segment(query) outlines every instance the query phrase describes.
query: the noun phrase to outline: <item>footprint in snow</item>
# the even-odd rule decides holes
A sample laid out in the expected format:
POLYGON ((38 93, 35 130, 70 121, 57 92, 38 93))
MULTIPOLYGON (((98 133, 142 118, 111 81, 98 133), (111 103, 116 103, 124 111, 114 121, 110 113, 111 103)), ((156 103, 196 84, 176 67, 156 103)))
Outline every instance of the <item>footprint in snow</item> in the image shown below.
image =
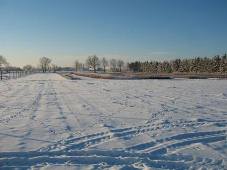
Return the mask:
POLYGON ((87 82, 88 85, 94 85, 96 83, 87 82))
POLYGON ((55 134, 56 133, 55 130, 51 129, 50 128, 49 133, 55 134))

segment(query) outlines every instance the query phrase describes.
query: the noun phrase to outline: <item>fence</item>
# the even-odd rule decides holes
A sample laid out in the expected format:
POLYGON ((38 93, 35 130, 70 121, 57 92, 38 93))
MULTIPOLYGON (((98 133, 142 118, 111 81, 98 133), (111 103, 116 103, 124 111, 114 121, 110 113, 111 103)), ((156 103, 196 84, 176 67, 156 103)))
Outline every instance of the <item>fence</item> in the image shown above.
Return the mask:
POLYGON ((22 77, 35 73, 36 72, 30 71, 8 71, 0 70, 0 80, 3 80, 14 79, 22 77))

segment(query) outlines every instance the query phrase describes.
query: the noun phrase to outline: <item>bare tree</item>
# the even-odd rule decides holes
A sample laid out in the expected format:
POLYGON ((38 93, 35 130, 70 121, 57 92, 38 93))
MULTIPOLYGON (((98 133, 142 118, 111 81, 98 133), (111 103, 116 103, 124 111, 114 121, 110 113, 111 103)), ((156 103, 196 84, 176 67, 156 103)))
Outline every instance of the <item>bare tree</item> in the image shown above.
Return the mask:
POLYGON ((124 65, 124 61, 122 60, 118 60, 117 63, 120 73, 122 69, 122 68, 124 65))
POLYGON ((32 71, 33 69, 34 68, 30 65, 25 65, 23 68, 24 71, 32 71))
POLYGON ((6 59, 2 56, 0 56, 0 78, 2 81, 3 77, 3 73, 2 68, 3 66, 8 67, 9 65, 6 59))
POLYGON ((95 73, 100 62, 98 57, 95 55, 91 56, 88 57, 86 62, 89 67, 93 67, 92 68, 95 73))
POLYGON ((48 69, 49 71, 51 61, 52 60, 46 57, 42 57, 41 59, 40 57, 40 65, 43 72, 44 74, 48 69))
POLYGON ((75 70, 76 72, 81 69, 81 64, 77 59, 75 62, 75 70))
POLYGON ((111 59, 110 62, 111 69, 112 71, 116 71, 117 64, 117 60, 115 59, 111 59))
POLYGON ((103 57, 101 63, 102 61, 102 64, 104 72, 106 72, 106 68, 108 65, 108 61, 104 58, 106 57, 103 57))
POLYGON ((4 65, 5 67, 8 63, 6 59, 2 56, 0 54, 0 70, 4 65))
POLYGON ((58 66, 54 64, 52 64, 52 70, 55 74, 58 68, 58 66))

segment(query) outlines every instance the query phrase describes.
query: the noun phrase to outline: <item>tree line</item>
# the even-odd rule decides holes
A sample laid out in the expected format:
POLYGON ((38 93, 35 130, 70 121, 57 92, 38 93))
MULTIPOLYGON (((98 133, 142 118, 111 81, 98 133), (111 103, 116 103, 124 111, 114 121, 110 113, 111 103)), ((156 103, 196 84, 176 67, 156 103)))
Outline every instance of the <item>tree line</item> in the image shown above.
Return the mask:
POLYGON ((225 54, 221 56, 217 55, 211 58, 205 57, 197 57, 190 59, 177 59, 169 61, 144 61, 146 62, 137 61, 128 63, 128 67, 130 71, 136 72, 140 72, 161 73, 172 73, 176 72, 189 73, 226 73, 227 71, 227 54, 225 54))
MULTIPOLYGON (((88 56, 88 58, 86 60, 85 64, 80 62, 77 59, 74 64, 75 69, 76 73, 78 71, 90 70, 89 71, 97 72, 99 70, 106 72, 107 70, 108 67, 110 71, 115 72, 121 72, 123 67, 125 66, 125 64, 123 60, 119 59, 120 60, 112 59, 108 60, 104 57, 100 59, 100 58, 95 55, 91 55, 93 56, 88 56)), ((54 64, 51 64, 52 60, 51 59, 46 57, 42 57, 41 59, 40 57, 39 64, 40 68, 42 71, 44 73, 48 71, 52 71, 54 72, 60 70, 61 70, 61 68, 54 64)), ((30 68, 28 64, 27 68, 30 68)))
POLYGON ((80 63, 77 59, 75 62, 75 70, 77 71, 84 70, 86 66, 90 71, 96 72, 97 70, 101 70, 105 72, 107 71, 107 69, 108 67, 110 71, 115 72, 121 72, 123 67, 125 66, 125 64, 123 60, 119 59, 120 60, 112 59, 108 60, 104 57, 100 59, 95 55, 91 55, 93 56, 89 56, 86 60, 86 64, 80 63))
POLYGON ((18 67, 11 66, 9 62, 8 62, 6 58, 0 55, 0 70, 1 72, 18 71, 24 71, 31 72, 33 71, 40 72, 40 71, 45 73, 46 72, 52 71, 55 72, 59 67, 57 65, 53 64, 51 64, 52 60, 51 59, 47 57, 43 57, 39 59, 39 65, 36 67, 33 66, 28 64, 28 65, 23 66, 22 68, 18 67))
MULTIPOLYGON (((162 73, 180 73, 178 72, 187 73, 227 73, 227 54, 222 55, 217 55, 211 58, 205 57, 197 57, 189 59, 176 59, 168 61, 167 60, 163 61, 145 61, 143 62, 139 61, 131 62, 127 63, 127 70, 135 72, 139 72, 162 73)), ((108 60, 104 57, 100 59, 100 58, 95 55, 87 57, 85 64, 81 63, 77 59, 74 64, 75 71, 80 71, 89 70, 95 72, 99 70, 106 72, 108 68, 112 72, 121 72, 122 68, 126 68, 123 60, 119 59, 120 60, 112 59, 108 60)), ((5 72, 14 71, 25 71, 30 72, 34 71, 43 72, 43 73, 52 71, 53 72, 59 71, 63 68, 56 66, 58 65, 52 64, 52 59, 45 57, 39 58, 39 66, 36 68, 30 65, 26 65, 22 68, 10 66, 6 58, 0 55, 0 69, 1 73, 5 71, 5 72)))

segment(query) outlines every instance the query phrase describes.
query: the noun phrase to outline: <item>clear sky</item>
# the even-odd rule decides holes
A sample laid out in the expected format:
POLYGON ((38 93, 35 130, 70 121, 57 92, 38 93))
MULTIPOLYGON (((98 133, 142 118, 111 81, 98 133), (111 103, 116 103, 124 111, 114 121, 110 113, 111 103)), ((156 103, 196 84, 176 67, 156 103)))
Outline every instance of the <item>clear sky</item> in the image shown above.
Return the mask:
POLYGON ((40 57, 44 56, 52 58, 54 63, 61 65, 73 65, 74 60, 78 59, 84 61, 87 56, 94 54, 101 57, 105 56, 108 58, 123 58, 126 60, 161 60, 179 57, 208 56, 225 53, 227 50, 227 0, 0 0, 0 54, 6 57, 11 64, 19 66, 30 64, 36 65, 40 57))

